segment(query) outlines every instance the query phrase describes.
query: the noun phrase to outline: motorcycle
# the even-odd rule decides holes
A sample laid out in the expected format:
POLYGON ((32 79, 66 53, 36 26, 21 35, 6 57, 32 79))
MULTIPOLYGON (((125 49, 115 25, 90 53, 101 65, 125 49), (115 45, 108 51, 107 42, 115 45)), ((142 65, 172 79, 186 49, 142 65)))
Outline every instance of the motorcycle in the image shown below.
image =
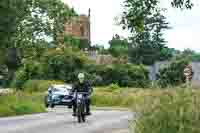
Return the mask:
POLYGON ((86 99, 88 98, 85 96, 89 94, 85 92, 76 92, 75 95, 75 103, 77 108, 76 109, 76 115, 78 122, 78 123, 85 122, 86 122, 86 99))

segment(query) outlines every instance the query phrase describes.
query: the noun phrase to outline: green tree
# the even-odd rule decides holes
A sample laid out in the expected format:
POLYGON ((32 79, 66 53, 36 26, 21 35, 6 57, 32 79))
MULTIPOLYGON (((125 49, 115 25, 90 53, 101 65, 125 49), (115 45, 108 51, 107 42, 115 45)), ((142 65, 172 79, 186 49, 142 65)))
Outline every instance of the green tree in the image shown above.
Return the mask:
POLYGON ((6 52, 5 54, 6 50, 4 48, 0 48, 0 66, 3 65, 5 65, 5 56, 6 52))
POLYGON ((172 0, 171 5, 176 8, 179 8, 184 9, 182 8, 190 9, 194 6, 192 2, 192 0, 172 0))
POLYGON ((34 0, 29 6, 30 13, 25 16, 23 22, 22 20, 18 28, 18 30, 16 36, 16 43, 19 45, 23 45, 23 46, 27 44, 32 45, 37 45, 37 42, 42 40, 46 40, 46 38, 51 38, 54 44, 58 45, 59 43, 63 43, 63 39, 62 35, 64 34, 64 26, 66 22, 70 20, 72 16, 76 15, 76 14, 73 9, 70 8, 59 0, 34 0))
POLYGON ((165 16, 162 15, 162 13, 163 9, 157 9, 159 10, 155 10, 154 14, 150 14, 147 16, 146 17, 144 23, 144 30, 142 31, 137 31, 134 26, 132 29, 135 29, 131 38, 132 42, 132 46, 130 48, 129 46, 129 51, 130 61, 133 63, 139 64, 141 63, 146 65, 150 65, 154 63, 155 61, 160 60, 166 60, 172 57, 172 50, 165 46, 166 44, 166 42, 163 36, 163 31, 169 29, 169 24, 166 20, 165 16))
POLYGON ((83 39, 71 36, 72 35, 64 35, 64 45, 68 47, 71 47, 75 49, 82 50, 89 49, 90 45, 88 39, 83 39))
POLYGON ((124 56, 128 56, 128 48, 129 44, 127 39, 124 39, 120 37, 120 36, 116 34, 117 35, 113 36, 112 40, 109 41, 110 46, 109 50, 112 55, 116 57, 124 56))
POLYGON ((180 59, 186 59, 190 61, 200 61, 200 53, 194 51, 190 49, 185 49, 185 50, 177 54, 176 54, 175 58, 180 59))
MULTIPOLYGON (((152 14, 159 8, 159 4, 160 0, 125 0, 124 5, 124 9, 123 14, 121 20, 121 24, 122 24, 124 29, 126 28, 130 30, 131 30, 131 32, 137 31, 140 32, 144 30, 144 22, 146 17, 152 14)), ((185 9, 183 8, 191 9, 193 5, 192 0, 171 0, 171 5, 176 8, 178 8, 185 9)))
POLYGON ((152 36, 152 43, 153 47, 155 50, 155 60, 160 60, 158 61, 166 60, 170 59, 173 55, 172 51, 167 47, 166 46, 166 41, 163 35, 163 32, 166 30, 170 29, 169 24, 166 19, 166 17, 162 14, 162 10, 165 10, 163 9, 161 10, 156 10, 156 12, 153 16, 152 20, 153 24, 152 22, 154 29, 151 31, 153 31, 152 36))
POLYGON ((5 61, 8 67, 10 74, 10 78, 14 78, 13 74, 16 70, 20 62, 21 62, 19 56, 25 56, 20 54, 24 53, 28 49, 37 53, 42 51, 34 50, 39 48, 32 48, 39 44, 46 44, 44 43, 40 43, 48 40, 45 38, 52 38, 52 42, 56 45, 62 43, 63 39, 64 25, 72 16, 76 15, 73 9, 70 9, 69 7, 59 0, 2 0, 0 3, 0 48, 4 48, 8 54, 6 61, 5 61))
POLYGON ((74 9, 69 8, 69 7, 59 0, 2 0, 0 3, 0 33, 1 47, 20 47, 25 45, 28 46, 35 44, 37 44, 37 41, 48 37, 53 39, 53 42, 56 44, 60 43, 60 41, 62 41, 61 37, 64 31, 64 25, 72 16, 77 15, 74 10, 74 9))
POLYGON ((197 52, 193 54, 192 57, 192 61, 200 61, 200 53, 197 53, 197 52))
POLYGON ((27 5, 30 1, 28 0, 1 0, 0 3, 0 48, 5 48, 9 47, 13 45, 12 40, 13 42, 13 38, 12 38, 15 33, 20 22, 26 14, 30 13, 27 5))
POLYGON ((153 63, 155 59, 155 52, 153 46, 151 42, 150 36, 151 36, 149 31, 143 31, 145 32, 141 32, 134 35, 134 37, 132 37, 132 44, 130 48, 129 49, 129 53, 130 61, 135 64, 142 64, 149 65, 153 64, 153 63))

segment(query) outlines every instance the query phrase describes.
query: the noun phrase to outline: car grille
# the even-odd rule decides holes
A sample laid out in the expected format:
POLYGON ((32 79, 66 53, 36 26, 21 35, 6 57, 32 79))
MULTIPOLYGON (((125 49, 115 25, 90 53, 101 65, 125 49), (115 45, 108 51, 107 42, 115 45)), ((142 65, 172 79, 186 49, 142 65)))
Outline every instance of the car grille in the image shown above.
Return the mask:
POLYGON ((62 99, 66 96, 63 95, 60 95, 59 98, 62 99))

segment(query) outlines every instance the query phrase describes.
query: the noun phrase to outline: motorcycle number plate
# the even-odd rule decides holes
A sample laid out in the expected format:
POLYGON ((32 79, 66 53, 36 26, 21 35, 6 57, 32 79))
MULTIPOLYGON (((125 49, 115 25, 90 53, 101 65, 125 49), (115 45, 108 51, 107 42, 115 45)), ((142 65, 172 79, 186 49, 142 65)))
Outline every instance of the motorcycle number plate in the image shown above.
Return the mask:
POLYGON ((62 102, 70 102, 70 100, 63 99, 62 102))
POLYGON ((82 99, 83 95, 82 94, 78 94, 77 97, 80 99, 82 99))

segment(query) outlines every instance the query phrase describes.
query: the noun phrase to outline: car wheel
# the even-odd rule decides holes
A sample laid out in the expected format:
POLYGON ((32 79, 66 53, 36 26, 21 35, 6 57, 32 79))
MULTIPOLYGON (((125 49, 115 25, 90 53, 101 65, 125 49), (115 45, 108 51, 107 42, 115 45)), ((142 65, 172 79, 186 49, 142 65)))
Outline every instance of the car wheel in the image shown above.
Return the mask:
POLYGON ((49 106, 49 104, 47 103, 45 103, 45 107, 48 108, 49 106))
POLYGON ((72 107, 72 105, 69 105, 68 108, 71 109, 72 107))
POLYGON ((48 100, 48 96, 45 96, 44 103, 45 103, 45 107, 48 108, 49 107, 48 100))
POLYGON ((50 107, 53 108, 56 106, 52 103, 51 105, 50 103, 50 107))

